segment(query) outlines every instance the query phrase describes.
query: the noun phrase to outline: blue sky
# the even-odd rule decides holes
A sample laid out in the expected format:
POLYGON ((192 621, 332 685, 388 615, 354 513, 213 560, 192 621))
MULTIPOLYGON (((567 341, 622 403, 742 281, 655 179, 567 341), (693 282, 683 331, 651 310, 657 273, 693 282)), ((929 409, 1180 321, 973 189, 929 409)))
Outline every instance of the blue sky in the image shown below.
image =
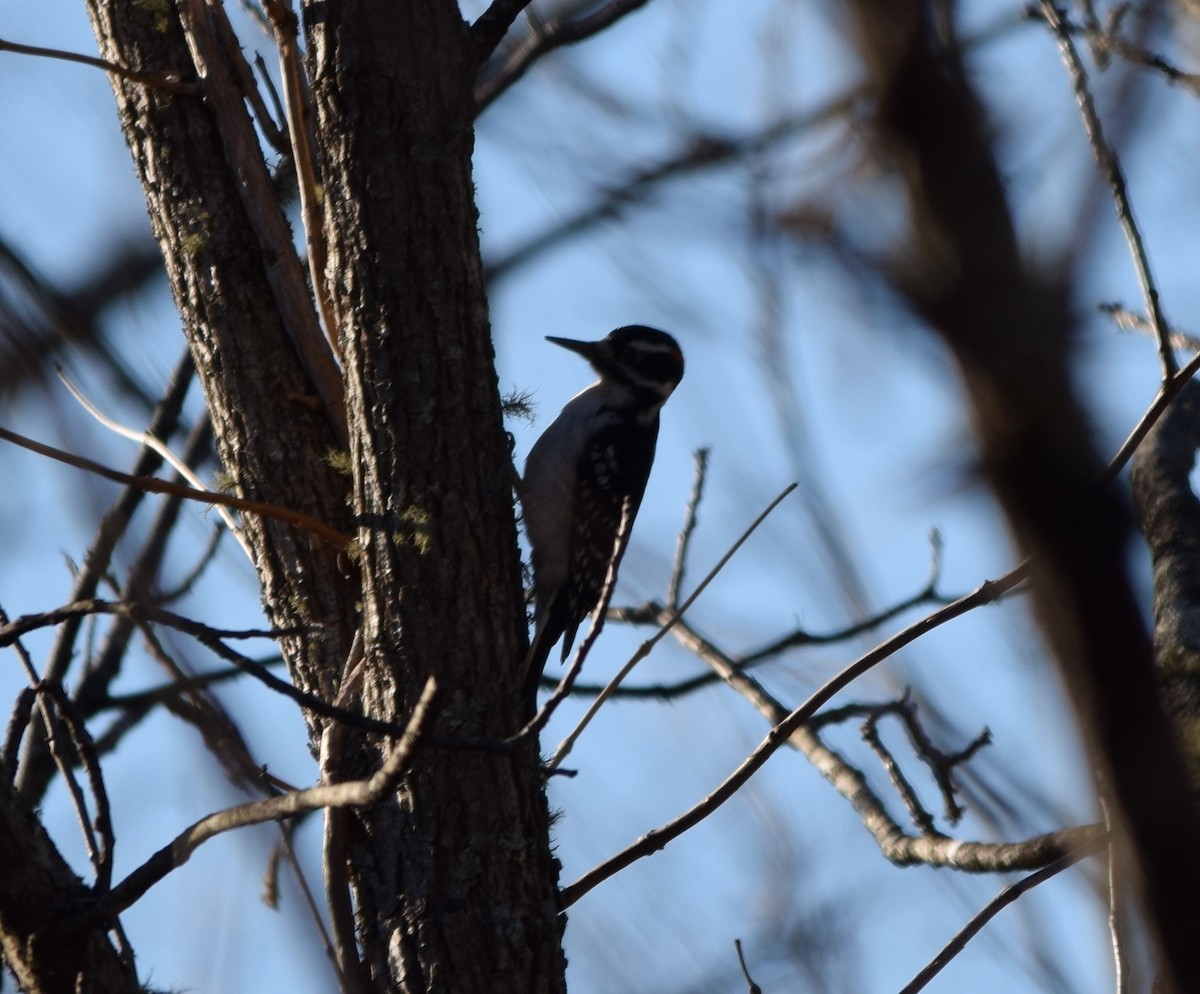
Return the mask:
MULTIPOLYGON (((824 494, 860 580, 866 603, 850 604, 818 543, 804 501, 795 495, 766 524, 695 606, 692 623, 731 652, 755 647, 797 626, 828 631, 917 591, 925 582, 932 526, 945 540, 942 591, 961 594, 1016 562, 991 502, 970 479, 969 434, 953 374, 935 343, 882 290, 852 279, 820 246, 781 242, 765 253, 750 236, 747 170, 733 169, 666 186, 654 199, 501 281, 491 298, 501 386, 534 392, 536 424, 513 424, 520 459, 565 401, 590 381, 583 362, 543 341, 546 334, 595 339, 621 323, 650 323, 673 331, 687 354, 687 377, 664 412, 659 456, 618 589, 622 603, 662 595, 692 478, 692 450, 711 445, 713 458, 689 575, 698 579, 776 492, 795 478, 824 494), (765 289, 772 289, 800 419, 782 423, 769 396, 758 337, 765 289)), ((731 945, 740 936, 764 990, 812 990, 796 968, 768 959, 762 930, 816 918, 848 937, 843 990, 897 991, 1005 881, 887 865, 847 804, 796 754, 781 752, 741 795, 695 831, 590 894, 571 911, 567 937, 572 991, 744 990, 731 945)), ((481 119, 476 158, 484 252, 493 259, 657 158, 677 152, 689 130, 738 135, 819 106, 857 80, 834 9, 820 4, 655 1, 606 36, 546 64, 481 119)), ((1158 387, 1152 343, 1114 328, 1093 306, 1110 299, 1138 306, 1137 285, 1107 199, 1089 196, 1095 177, 1064 73, 1046 31, 1017 23, 1020 4, 966 4, 966 25, 1014 24, 972 57, 972 70, 991 107, 1023 244, 1041 259, 1070 246, 1080 268, 1080 385, 1091 405, 1099 451, 1111 453, 1158 387), (1072 247, 1082 205, 1095 215, 1095 239, 1072 247)), ((140 237, 148 221, 103 75, 92 69, 0 54, 0 231, 50 278, 69 285, 117 235, 140 237)), ((995 742, 976 762, 986 778, 1009 772, 1006 800, 1039 832, 1092 816, 1087 775, 1056 677, 1018 600, 973 614, 924 639, 838 699, 880 700, 911 684, 954 718, 952 749, 988 725, 995 742)), ((622 703, 605 709, 568 761, 580 774, 553 782, 564 883, 706 795, 767 732, 759 716, 727 690, 711 689, 671 705, 622 703)), ((266 910, 257 899, 271 828, 212 841, 124 919, 151 983, 203 992, 276 989, 328 991, 333 981, 287 880, 282 913, 266 910)), ((1110 984, 1102 912, 1092 891, 1094 869, 1073 869, 1006 911, 930 989, 935 991, 1096 990, 1110 984), (1031 936, 1045 934, 1061 984, 1030 961, 1031 936)), ((1132 125, 1115 133, 1168 315, 1187 327, 1200 299, 1192 246, 1200 155, 1196 101, 1153 81, 1132 125)), ((0 463, 12 485, 0 491, 0 603, 13 616, 64 601, 71 585, 64 557, 79 559, 112 489, 20 451, 2 449, 0 463)), ((118 873, 129 871, 195 818, 239 799, 191 732, 159 716, 105 767, 118 821, 118 873)), ((856 129, 839 123, 797 137, 760 161, 766 206, 820 205, 868 249, 896 230, 894 188, 862 162, 856 129)), ((303 786, 316 776, 294 708, 251 684, 220 693, 273 773, 303 786)), ((177 317, 163 286, 113 315, 119 351, 148 388, 159 390, 182 349, 177 317)), ((133 451, 74 407, 32 394, 0 408, 3 424, 124 468, 133 451)), ((261 623, 251 569, 229 542, 184 612, 234 628, 261 623)), ((80 4, 46 0, 0 10, 0 37, 90 53, 95 47, 80 4)), ((777 695, 794 705, 876 639, 790 654, 759 674, 777 695)), ((611 625, 588 664, 589 680, 614 673, 643 637, 611 625)), ((646 682, 693 674, 699 665, 668 640, 633 677, 646 682)), ((57 788, 43 807, 62 849, 86 871, 69 807, 57 788)), ((98 373, 81 366, 70 371, 111 414, 136 419, 98 373)), ((181 535, 180 573, 205 535, 210 516, 193 509, 181 535)), ((134 655, 120 683, 128 691, 160 682, 155 665, 134 655)), ((886 793, 886 781, 848 729, 833 737, 886 793)), ((1002 841, 1005 828, 971 814, 956 832, 967 838, 1002 841)), ((584 704, 569 701, 543 736, 548 750, 568 731, 584 704)), ((1123 96, 1115 71, 1098 81, 1102 113, 1123 96)), ((0 699, 9 700, 22 681, 13 661, 0 669, 0 699)), ((298 832, 302 858, 317 866, 316 823, 298 832)))

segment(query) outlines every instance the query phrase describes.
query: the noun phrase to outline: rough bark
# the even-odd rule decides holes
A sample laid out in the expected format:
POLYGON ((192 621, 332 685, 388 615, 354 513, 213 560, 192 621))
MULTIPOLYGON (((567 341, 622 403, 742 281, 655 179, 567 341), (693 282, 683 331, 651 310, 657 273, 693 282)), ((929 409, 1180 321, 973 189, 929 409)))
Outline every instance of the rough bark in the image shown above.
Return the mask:
MULTIPOLYGON (((363 575, 363 625, 369 668, 365 691, 368 712, 396 720, 411 706, 430 672, 446 690, 439 729, 458 736, 498 738, 515 732, 519 710, 517 666, 524 649, 524 616, 512 507, 506 484, 508 462, 482 280, 472 183, 474 44, 455 4, 440 0, 409 3, 350 2, 306 8, 325 194, 330 277, 341 322, 363 575)), ((419 759, 401 803, 360 812, 351 845, 352 878, 361 907, 360 926, 372 976, 395 990, 530 992, 561 990, 563 969, 554 860, 549 853, 547 809, 532 745, 518 761, 485 753, 430 751, 419 759)))
POLYGON ((67 908, 81 907, 91 893, 63 860, 34 813, 4 776, 0 776, 0 903, 0 949, 21 990, 29 994, 75 994, 78 990, 136 994, 141 991, 133 964, 122 959, 102 928, 79 931, 64 926, 67 908))
POLYGON ((1145 439, 1130 473, 1135 506, 1152 555, 1154 578, 1155 653, 1162 679, 1165 705, 1171 717, 1194 785, 1200 784, 1200 506, 1189 479, 1200 443, 1200 384, 1189 382, 1145 439))
MULTIPOLYGON (((328 455, 344 445, 292 343, 299 330, 286 323, 316 322, 301 263, 290 246, 290 230, 277 199, 254 195, 270 182, 263 158, 235 145, 234 129, 252 130, 233 75, 216 45, 198 68, 174 7, 118 0, 91 0, 88 5, 103 57, 123 65, 199 78, 205 97, 177 96, 113 78, 119 117, 146 195, 150 216, 208 404, 221 458, 234 493, 294 508, 348 532, 350 527, 345 501, 350 484, 329 465, 328 455), (271 241, 280 231, 289 233, 286 247, 271 241), (227 119, 218 118, 218 94, 227 119)), ((290 527, 251 516, 245 521, 262 587, 262 601, 272 625, 304 631, 282 641, 293 677, 304 689, 328 693, 346 655, 354 627, 354 584, 338 564, 338 550, 290 527)))

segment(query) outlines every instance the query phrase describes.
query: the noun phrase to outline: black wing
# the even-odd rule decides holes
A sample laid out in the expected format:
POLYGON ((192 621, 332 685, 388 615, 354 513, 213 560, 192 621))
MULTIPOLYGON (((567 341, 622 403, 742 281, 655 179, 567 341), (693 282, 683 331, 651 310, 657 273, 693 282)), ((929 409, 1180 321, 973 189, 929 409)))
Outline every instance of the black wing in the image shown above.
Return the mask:
POLYGON ((630 501, 630 526, 640 506, 653 462, 659 424, 656 417, 648 426, 631 421, 620 421, 598 433, 582 454, 578 468, 578 492, 570 554, 570 586, 567 592, 565 636, 563 640, 562 659, 566 659, 580 624, 595 607, 600 598, 609 564, 612 558, 625 500, 630 501))

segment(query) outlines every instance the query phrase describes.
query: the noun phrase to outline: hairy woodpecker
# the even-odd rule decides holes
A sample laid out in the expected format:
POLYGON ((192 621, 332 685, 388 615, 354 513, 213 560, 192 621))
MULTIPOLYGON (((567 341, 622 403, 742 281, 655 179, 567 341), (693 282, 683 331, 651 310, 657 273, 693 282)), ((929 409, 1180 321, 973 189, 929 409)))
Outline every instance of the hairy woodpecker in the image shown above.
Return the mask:
POLYGON ((534 445, 528 457, 521 492, 525 526, 532 549, 535 602, 535 631, 526 666, 525 690, 531 700, 552 647, 563 638, 562 659, 567 659, 579 625, 599 603, 627 498, 631 523, 639 508, 654 460, 660 410, 683 376, 684 362, 678 342, 665 332, 636 324, 617 329, 596 343, 553 337, 546 339, 587 359, 600 378, 572 399, 534 445))

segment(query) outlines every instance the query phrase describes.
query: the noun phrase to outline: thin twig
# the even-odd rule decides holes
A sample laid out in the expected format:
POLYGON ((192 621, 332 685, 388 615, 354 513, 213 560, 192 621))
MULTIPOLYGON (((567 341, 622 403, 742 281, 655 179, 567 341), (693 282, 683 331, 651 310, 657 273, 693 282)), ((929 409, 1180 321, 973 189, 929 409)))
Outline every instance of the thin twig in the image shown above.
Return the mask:
MULTIPOLYGON (((177 457, 166 444, 148 432, 133 429, 104 415, 82 392, 72 381, 60 365, 56 363, 54 369, 60 380, 78 403, 100 424, 117 434, 154 451, 194 488, 207 493, 211 491, 183 460, 177 457)), ((247 540, 228 508, 217 506, 216 510, 248 556, 254 558, 247 540)))
MULTIPOLYGON (((97 527, 73 586, 71 600, 75 601, 94 597, 111 560, 116 544, 127 531, 133 514, 142 500, 145 492, 140 488, 129 485, 105 513, 97 527)), ((190 352, 185 348, 150 421, 148 431, 156 437, 169 438, 178 427, 181 409, 195 372, 190 352)), ((63 681, 76 649, 81 621, 73 621, 62 626, 51 650, 43 674, 43 679, 63 681)), ((143 449, 132 466, 134 478, 140 478, 158 469, 162 461, 156 453, 143 449)))
POLYGON ((868 717, 862 728, 862 737, 879 759, 909 813, 914 825, 921 834, 927 836, 939 836, 944 834, 937 830, 933 817, 923 806, 915 790, 908 780, 892 753, 884 744, 878 733, 878 720, 881 712, 877 711, 868 717))
POLYGON ((334 807, 362 807, 377 803, 393 788, 406 771, 429 721, 433 700, 437 691, 436 681, 430 676, 398 741, 380 768, 367 779, 330 784, 319 784, 309 788, 231 807, 207 816, 192 825, 128 876, 95 904, 67 925, 81 929, 112 920, 135 903, 155 884, 185 863, 199 846, 218 835, 237 828, 294 817, 305 812, 334 807))
MULTIPOLYGON (((51 611, 21 616, 6 625, 0 625, 0 647, 6 646, 29 631, 62 623, 73 618, 95 614, 106 614, 129 617, 136 621, 147 621, 166 625, 190 635, 221 658, 233 664, 265 685, 319 716, 344 722, 363 730, 392 735, 402 732, 394 723, 373 718, 338 707, 277 677, 257 662, 231 649, 222 640, 228 638, 274 638, 297 633, 298 629, 246 630, 224 630, 211 627, 166 610, 144 604, 91 599, 65 605, 51 611)), ((468 740, 462 744, 464 748, 488 749, 499 752, 507 751, 503 743, 468 740)))
POLYGON ((331 963, 336 964, 332 942, 319 905, 306 873, 295 851, 292 840, 297 823, 281 823, 279 827, 279 845, 282 849, 297 885, 301 892, 306 909, 331 963))
POLYGON ((685 513, 685 521, 678 538, 674 562, 667 590, 667 605, 673 610, 678 608, 681 587, 683 582, 691 539, 697 524, 699 505, 703 497, 710 451, 708 448, 698 448, 694 454, 695 472, 692 491, 688 501, 685 513))
MULTIPOLYGON (((95 815, 88 820, 86 806, 70 771, 70 758, 63 755, 60 770, 69 786, 80 818, 85 822, 85 835, 89 840, 89 850, 93 850, 93 863, 96 873, 94 888, 99 893, 107 892, 112 880, 114 840, 110 806, 97 751, 85 724, 60 684, 42 684, 38 687, 41 693, 51 698, 58 716, 54 729, 47 729, 53 748, 57 749, 57 741, 63 727, 67 731, 76 759, 86 775, 95 807, 95 815)), ((41 710, 44 717, 49 719, 49 709, 43 706, 41 710)))
POLYGON ((770 513, 797 488, 794 482, 788 485, 758 516, 742 533, 686 600, 677 608, 652 637, 640 646, 633 656, 595 699, 577 725, 559 746, 548 765, 548 769, 556 769, 571 750, 580 735, 603 705, 633 668, 652 651, 654 647, 673 627, 770 513))
POLYGON ((181 73, 160 74, 137 71, 97 57, 57 49, 28 45, 0 39, 0 52, 6 51, 14 53, 75 63, 98 68, 117 76, 144 85, 149 88, 183 96, 195 96, 200 91, 197 83, 184 81, 181 73))
POLYGON ((87 458, 75 455, 34 440, 0 426, 0 440, 7 441, 29 450, 113 481, 145 491, 183 497, 207 504, 224 506, 256 514, 262 517, 284 522, 340 548, 348 547, 352 540, 328 525, 302 513, 283 507, 215 492, 205 491, 152 477, 131 475, 110 468, 87 458))
POLYGON ((1125 179, 1116 155, 1105 139, 1101 122, 1090 91, 1087 74, 1068 30, 1053 0, 1039 0, 1042 15, 1054 36, 1071 79, 1073 91, 1082 116, 1086 135, 1094 156, 1110 187, 1118 220, 1128 244, 1143 297, 1143 302, 1155 333, 1164 382, 1169 382, 1178 372, 1178 363, 1170 344, 1170 328, 1162 310, 1158 292, 1151 273, 1148 257, 1129 202, 1125 179))
POLYGON ((324 217, 315 151, 313 146, 312 97, 307 75, 304 69, 298 42, 298 21, 289 0, 262 0, 273 29, 278 48, 287 117, 298 184, 310 277, 326 339, 334 357, 340 362, 339 325, 333 298, 328 286, 324 217))
MULTIPOLYGON (((181 676, 171 682, 141 691, 124 694, 110 695, 94 709, 97 713, 115 709, 135 709, 148 708, 185 694, 246 675, 243 669, 233 666, 228 668, 202 673, 181 676)), ((258 666, 283 665, 282 656, 276 656, 268 662, 256 661, 258 666)))
POLYGON ((754 982, 750 974, 744 956, 740 938, 735 940, 734 944, 740 967, 744 979, 747 985, 747 994, 762 994, 762 988, 754 982))
MULTIPOLYGON (((27 712, 21 707, 26 725, 34 702, 40 702, 39 711, 51 754, 67 788, 96 877, 96 890, 106 890, 111 882, 113 847, 111 813, 96 750, 84 723, 78 719, 72 704, 58 682, 41 680, 29 652, 18 637, 12 643, 35 695, 27 712), (86 800, 73 771, 73 764, 64 747, 68 738, 76 757, 87 775, 96 806, 95 818, 90 817, 86 800)), ((20 737, 11 726, 5 740, 6 755, 11 755, 15 768, 16 748, 20 737)), ((9 626, 9 616, 0 606, 0 627, 9 626)))
MULTIPOLYGON (((1111 317, 1114 323, 1119 329, 1133 331, 1153 336, 1155 330, 1143 315, 1123 306, 1119 301, 1101 302, 1097 309, 1111 317)), ((1200 351, 1200 338, 1175 326, 1171 327, 1170 342, 1173 348, 1192 353, 1200 351)))
MULTIPOLYGON (((872 630, 913 608, 932 603, 943 606, 956 600, 937 591, 940 556, 935 552, 933 559, 933 578, 918 592, 868 617, 841 628, 822 633, 815 633, 800 629, 775 640, 766 647, 737 658, 735 665, 737 670, 744 671, 768 661, 786 648, 814 645, 824 646, 846 641, 872 630)), ((623 698, 672 700, 722 681, 722 676, 710 671, 673 683, 616 688, 612 694, 623 698)), ((667 622, 673 611, 657 601, 650 601, 642 605, 609 609, 609 619, 634 625, 661 626, 667 622)), ((590 697, 603 691, 603 685, 577 683, 573 688, 573 694, 590 697)))
POLYGON ((1078 848, 1045 867, 1006 887, 987 905, 976 914, 911 982, 904 987, 899 994, 915 994, 926 986, 996 914, 1029 890, 1082 860, 1104 849, 1108 836, 1103 836, 1078 848))
MULTIPOLYGON (((509 741, 514 743, 529 736, 535 736, 544 728, 556 708, 570 693, 572 687, 603 627, 614 590, 619 568, 627 547, 633 518, 631 500, 627 497, 623 500, 621 517, 600 597, 591 615, 589 630, 569 668, 550 697, 534 717, 509 741)), ((553 760, 548 768, 552 770, 559 764, 553 760)))
POLYGON ((1200 368, 1200 352, 1197 352, 1176 374, 1163 382, 1151 403, 1125 440, 1106 468, 1106 476, 1115 477, 1123 468, 1154 425, 1162 415, 1175 397, 1200 368))
POLYGON ((816 634, 799 629, 741 657, 739 665, 744 668, 758 663, 791 648, 813 645, 827 645, 847 640, 872 629, 911 608, 927 602, 946 604, 955 600, 939 594, 938 589, 941 578, 941 539, 937 529, 930 531, 931 552, 930 571, 926 586, 916 594, 875 615, 828 633, 816 634))
POLYGON ((242 42, 223 11, 213 18, 213 27, 226 50, 228 65, 236 77, 237 85, 253 112, 254 118, 270 146, 282 155, 290 155, 290 148, 286 138, 276 121, 268 112, 255 78, 254 73, 242 51, 242 42))
POLYGON ((267 114, 265 106, 263 112, 277 132, 279 144, 272 143, 280 154, 284 156, 291 156, 290 138, 283 132, 283 123, 286 119, 286 113, 280 96, 268 69, 266 62, 261 53, 255 52, 254 65, 270 100, 274 115, 267 114))
POLYGON ((158 593, 157 600, 164 605, 176 602, 189 593, 211 565, 220 547, 221 538, 227 530, 217 525, 210 529, 210 534, 205 547, 195 565, 171 588, 163 589, 158 593))
POLYGON ((659 850, 710 815, 738 791, 795 732, 838 692, 879 663, 934 628, 973 609, 981 604, 990 602, 1024 578, 1028 568, 1023 564, 999 579, 986 582, 970 594, 909 626, 867 653, 833 677, 773 728, 755 750, 720 784, 706 797, 680 816, 645 835, 639 840, 584 874, 561 892, 565 909, 597 885, 634 862, 659 850))

